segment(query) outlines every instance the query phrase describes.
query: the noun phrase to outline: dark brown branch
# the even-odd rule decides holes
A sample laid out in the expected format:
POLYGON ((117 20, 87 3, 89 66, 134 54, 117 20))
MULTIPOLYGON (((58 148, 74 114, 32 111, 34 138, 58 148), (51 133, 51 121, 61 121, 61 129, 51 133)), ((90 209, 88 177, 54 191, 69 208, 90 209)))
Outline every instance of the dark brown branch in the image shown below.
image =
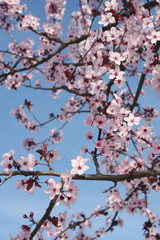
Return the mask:
MULTIPOLYGON (((160 175, 160 168, 157 168, 159 169, 145 171, 137 172, 133 172, 126 174, 114 175, 96 174, 89 174, 77 175, 73 175, 72 179, 75 180, 81 180, 100 181, 109 181, 116 182, 130 180, 138 179, 146 177, 151 177, 155 176, 160 175)), ((13 171, 11 177, 20 175, 23 176, 35 176, 33 175, 41 176, 45 176, 60 177, 60 176, 65 173, 60 172, 50 171, 13 171)), ((11 173, 5 172, 0 172, 0 176, 9 176, 10 174, 11 173)))
POLYGON ((107 230, 106 231, 107 233, 110 229, 111 231, 111 229, 115 224, 115 220, 119 212, 117 211, 116 211, 112 220, 111 224, 107 230))
POLYGON ((65 86, 57 87, 51 87, 47 88, 41 87, 36 87, 28 85, 23 84, 21 85, 27 88, 31 88, 37 90, 53 91, 53 92, 57 90, 64 90, 75 95, 85 97, 90 97, 95 96, 89 93, 82 93, 78 92, 78 89, 72 90, 74 89, 69 89, 69 88, 65 86))
POLYGON ((50 203, 46 211, 43 216, 36 225, 35 229, 33 230, 31 234, 29 239, 32 240, 33 238, 36 234, 42 225, 48 218, 49 217, 52 210, 55 205, 56 202, 59 195, 56 195, 50 202, 50 203))
POLYGON ((138 99, 141 91, 142 87, 143 86, 146 75, 147 74, 143 74, 142 73, 141 78, 139 82, 138 88, 137 89, 136 94, 134 98, 133 102, 130 108, 131 110, 132 111, 137 104, 138 99))

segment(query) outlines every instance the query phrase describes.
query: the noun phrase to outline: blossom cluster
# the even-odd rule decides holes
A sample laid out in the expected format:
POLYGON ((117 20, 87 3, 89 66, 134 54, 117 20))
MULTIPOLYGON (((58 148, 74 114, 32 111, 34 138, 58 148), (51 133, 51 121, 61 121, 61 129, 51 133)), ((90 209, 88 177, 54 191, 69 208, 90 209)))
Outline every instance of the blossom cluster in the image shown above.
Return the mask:
MULTIPOLYGON (((12 176, 13 171, 24 176, 29 176, 16 182, 17 189, 33 194, 37 187, 47 186, 44 192, 49 195, 50 202, 56 206, 62 204, 69 208, 77 200, 79 187, 75 185, 76 180, 111 180, 115 185, 104 191, 107 195, 103 209, 100 204, 89 217, 82 213, 73 214, 67 224, 67 211, 59 212, 58 217, 48 215, 40 227, 35 239, 47 239, 43 235, 44 229, 47 233, 47 237, 58 239, 69 239, 73 236, 67 231, 78 229, 73 240, 82 239, 87 240, 99 238, 103 238, 108 231, 113 231, 115 226, 123 226, 123 220, 117 217, 118 212, 125 211, 130 214, 138 213, 147 218, 143 226, 143 234, 145 239, 160 239, 157 229, 160 225, 158 216, 153 210, 149 209, 148 198, 151 190, 160 191, 160 177, 158 177, 160 166, 160 140, 152 124, 154 120, 159 118, 157 111, 148 100, 153 91, 160 96, 160 1, 136 1, 113 0, 107 1, 81 0, 70 15, 70 23, 64 35, 63 31, 65 20, 65 13, 68 2, 64 0, 46 0, 43 12, 47 14, 44 21, 27 10, 27 5, 21 4, 19 0, 0 0, 0 27, 6 31, 12 40, 8 45, 7 50, 0 49, 0 81, 7 89, 17 91, 22 87, 49 92, 52 99, 57 101, 62 97, 65 101, 58 110, 59 105, 54 109, 54 104, 48 119, 43 122, 34 115, 32 102, 25 99, 24 104, 11 110, 11 115, 15 117, 18 123, 33 133, 45 125, 54 122, 47 137, 43 136, 42 145, 38 150, 39 143, 32 137, 27 137, 23 142, 23 147, 28 151, 36 149, 37 156, 29 153, 27 157, 22 156, 15 161, 14 150, 4 154, 1 164, 5 175, 9 175, 2 182, 0 178, 0 186, 12 176), (80 114, 82 116, 79 131, 84 125, 86 129, 84 144, 81 151, 71 161, 71 170, 64 173, 56 171, 55 160, 61 160, 60 149, 54 146, 62 143, 65 133, 62 128, 80 114), (85 229, 93 227, 90 218, 98 219, 101 215, 106 219, 103 226, 94 228, 94 238, 85 233, 85 229), (22 41, 16 39, 19 34, 14 34, 13 29, 17 32, 23 32, 22 41), (41 182, 40 177, 44 174, 53 176, 41 182), (92 167, 96 168, 94 174, 86 174, 87 170, 92 167), (124 192, 116 186, 119 180, 123 186, 124 192), (39 166, 44 167, 44 172, 39 170, 39 166), (55 148, 48 150, 51 143, 55 148), (57 183, 55 178, 61 179, 57 183), (29 34, 27 39, 24 34, 29 34)), ((16 237, 10 236, 11 240, 30 239, 31 226, 22 225, 22 230, 16 237)), ((31 225, 38 225, 32 214, 23 216, 30 221, 31 225)), ((79 134, 71 128, 72 134, 79 134)), ((68 168, 66 160, 64 167, 68 168)))

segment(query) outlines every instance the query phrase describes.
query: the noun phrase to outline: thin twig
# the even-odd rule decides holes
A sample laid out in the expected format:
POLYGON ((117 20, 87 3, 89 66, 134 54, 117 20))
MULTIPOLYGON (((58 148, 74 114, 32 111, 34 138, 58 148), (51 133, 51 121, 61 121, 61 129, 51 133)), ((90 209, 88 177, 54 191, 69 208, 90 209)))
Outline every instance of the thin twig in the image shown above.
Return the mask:
POLYGON ((9 173, 9 174, 1 183, 0 181, 0 186, 2 186, 7 180, 11 178, 13 174, 11 173, 13 172, 9 173))
POLYGON ((114 185, 107 189, 102 192, 105 193, 111 190, 117 186, 117 182, 114 182, 114 185))

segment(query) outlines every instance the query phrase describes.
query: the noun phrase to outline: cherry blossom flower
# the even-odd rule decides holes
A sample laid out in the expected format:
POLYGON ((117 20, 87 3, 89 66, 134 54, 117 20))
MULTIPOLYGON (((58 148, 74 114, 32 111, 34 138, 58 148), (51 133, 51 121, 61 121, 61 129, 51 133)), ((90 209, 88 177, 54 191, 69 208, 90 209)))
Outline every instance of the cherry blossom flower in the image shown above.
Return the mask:
POLYGON ((113 210, 121 210, 121 212, 124 207, 124 202, 121 197, 119 192, 118 189, 114 189, 113 191, 110 191, 108 199, 109 203, 109 204, 112 210, 112 207, 116 208, 113 210))
POLYGON ((128 123, 128 127, 129 125, 130 127, 134 125, 138 125, 140 120, 140 117, 136 117, 131 113, 130 112, 129 116, 124 118, 124 120, 128 123))
POLYGON ((143 22, 142 25, 143 29, 149 28, 152 29, 153 27, 152 19, 153 21, 153 16, 148 16, 150 17, 143 18, 142 21, 143 22))
POLYGON ((60 160, 61 158, 59 154, 60 149, 59 148, 55 148, 57 149, 51 150, 49 151, 46 156, 46 160, 51 163, 52 163, 56 160, 60 160))
POLYGON ((131 126, 130 126, 125 123, 124 122, 122 126, 120 126, 119 131, 117 134, 121 137, 125 137, 131 129, 131 126))
POLYGON ((87 120, 84 120, 85 127, 86 126, 88 126, 93 124, 93 116, 92 115, 88 115, 87 118, 87 120))
POLYGON ((112 14, 111 12, 110 12, 106 14, 102 14, 101 17, 101 19, 98 23, 103 25, 106 26, 110 23, 112 24, 115 23, 115 19, 112 14))
POLYGON ((48 198, 52 199, 57 195, 61 194, 60 193, 60 190, 62 186, 62 184, 61 183, 57 183, 57 185, 53 179, 48 179, 46 182, 49 186, 50 184, 50 188, 48 188, 44 191, 46 194, 50 194, 50 197, 48 198))
POLYGON ((61 174, 61 179, 63 180, 64 184, 64 188, 68 189, 69 186, 72 179, 72 175, 70 174, 68 170, 67 169, 65 174, 61 174))
POLYGON ((116 0, 112 0, 110 1, 105 1, 104 6, 105 4, 105 11, 108 11, 112 9, 116 11, 118 6, 118 4, 116 0))
POLYGON ((11 148, 10 152, 3 154, 3 159, 5 160, 2 160, 1 165, 4 169, 5 172, 11 172, 12 170, 12 166, 13 168, 11 160, 13 159, 13 155, 15 151, 12 149, 11 148))
POLYGON ((67 192, 67 196, 70 197, 74 198, 75 199, 76 199, 78 195, 77 191, 80 189, 76 186, 75 186, 74 182, 70 182, 70 183, 67 189, 66 188, 67 192))
POLYGON ((153 91, 154 89, 160 97, 160 76, 159 78, 160 71, 160 67, 159 66, 155 66, 157 67, 152 71, 153 77, 153 78, 151 82, 153 87, 153 91))
POLYGON ((114 83, 116 83, 117 88, 122 88, 124 83, 126 80, 126 78, 122 75, 124 75, 124 71, 120 71, 119 65, 118 67, 117 65, 115 69, 111 69, 110 71, 111 75, 109 77, 110 79, 114 79, 114 83))
POLYGON ((99 95, 99 94, 103 89, 103 92, 106 88, 106 85, 104 81, 102 80, 97 80, 99 81, 92 82, 91 85, 91 94, 95 95, 93 94, 99 95))
POLYGON ((22 180, 17 180, 16 184, 16 188, 19 189, 22 187, 23 187, 23 191, 27 192, 32 195, 34 192, 36 188, 34 184, 33 183, 33 179, 28 179, 26 178, 22 180))
POLYGON ((34 150, 35 149, 37 145, 34 138, 33 137, 31 138, 27 138, 23 141, 22 146, 28 151, 32 150, 30 149, 34 150))
POLYGON ((93 137, 93 131, 89 131, 86 135, 85 133, 85 137, 88 139, 92 139, 93 137))
POLYGON ((150 235, 152 236, 156 236, 157 232, 157 230, 155 226, 152 226, 148 228, 149 230, 150 235))
POLYGON ((124 83, 126 82, 126 78, 124 77, 123 77, 119 79, 117 77, 114 81, 114 82, 116 85, 116 86, 118 89, 123 87, 124 83))
POLYGON ((109 77, 111 79, 118 78, 116 79, 121 79, 123 76, 125 72, 120 70, 120 67, 118 66, 117 65, 115 69, 110 69, 109 72, 111 73, 109 77))
POLYGON ((90 159, 86 158, 82 158, 81 156, 77 156, 76 159, 72 159, 71 162, 72 162, 72 166, 73 168, 71 170, 71 174, 75 174, 82 175, 85 171, 89 169, 90 168, 86 165, 84 164, 90 159))
POLYGON ((112 60, 115 64, 120 65, 121 62, 125 60, 125 57, 123 56, 119 56, 121 55, 117 52, 110 51, 109 54, 109 58, 111 62, 112 60))
POLYGON ((147 209, 149 208, 145 209, 145 213, 150 220, 150 221, 154 223, 155 222, 159 219, 158 218, 157 213, 156 215, 153 209, 147 209))
POLYGON ((160 138, 159 140, 158 138, 157 143, 153 143, 153 153, 158 154, 160 154, 160 138))
POLYGON ((59 195, 56 205, 60 205, 58 204, 63 203, 66 207, 70 207, 70 205, 75 203, 78 196, 77 190, 78 192, 79 188, 78 187, 74 185, 74 182, 70 182, 69 185, 68 184, 65 188, 67 191, 68 192, 64 194, 63 192, 59 195))
POLYGON ((22 180, 17 180, 16 183, 16 188, 19 189, 24 185, 24 181, 22 180))
POLYGON ((94 126, 96 126, 101 129, 103 129, 106 125, 106 117, 103 113, 103 115, 96 115, 94 122, 93 121, 94 126))
POLYGON ((106 233, 104 226, 103 228, 99 228, 99 230, 96 230, 95 233, 95 238, 101 237, 102 239, 106 233))
POLYGON ((102 142, 101 141, 97 141, 95 145, 96 148, 98 148, 102 147, 102 142))
POLYGON ((30 230, 23 230, 25 231, 21 231, 19 235, 18 233, 15 238, 10 234, 10 240, 21 240, 26 239, 24 240, 29 240, 30 236, 30 230))
POLYGON ((107 108, 106 112, 109 114, 114 115, 118 115, 116 114, 120 111, 120 107, 118 105, 113 103, 114 104, 110 103, 112 104, 107 108))
POLYGON ((118 225, 121 227, 123 227, 124 224, 122 219, 119 217, 118 220, 118 225))
POLYGON ((35 158, 33 154, 28 154, 28 158, 22 156, 22 157, 17 160, 18 164, 19 163, 23 170, 25 170, 30 169, 28 170, 33 171, 33 167, 34 167, 36 163, 35 158))
POLYGON ((15 115, 17 119, 17 123, 22 124, 27 130, 28 128, 28 130, 33 132, 38 130, 38 128, 36 126, 39 124, 35 121, 31 121, 30 119, 27 119, 27 117, 23 109, 24 109, 24 106, 22 105, 21 104, 18 108, 14 109, 11 110, 10 115, 15 115))
POLYGON ((150 39, 152 44, 154 44, 158 41, 160 40, 160 31, 152 30, 150 34, 148 35, 147 36, 148 39, 150 39))
POLYGON ((88 152, 88 142, 87 144, 82 146, 81 149, 80 153, 81 153, 82 156, 83 154, 88 152))
POLYGON ((29 180, 26 179, 24 182, 23 191, 28 192, 30 195, 34 194, 36 187, 34 184, 32 186, 28 191, 27 184, 24 183, 29 180))
POLYGON ((105 37, 108 43, 109 42, 110 42, 118 38, 120 34, 120 33, 115 27, 111 27, 111 29, 110 30, 105 32, 105 37))
POLYGON ((64 229, 66 228, 66 221, 65 223, 67 215, 67 211, 66 211, 62 213, 60 212, 58 215, 58 226, 62 226, 60 227, 64 229))
POLYGON ((52 144, 56 144, 61 142, 63 139, 63 132, 60 130, 56 130, 55 128, 51 130, 50 129, 49 136, 49 140, 52 140, 52 144))

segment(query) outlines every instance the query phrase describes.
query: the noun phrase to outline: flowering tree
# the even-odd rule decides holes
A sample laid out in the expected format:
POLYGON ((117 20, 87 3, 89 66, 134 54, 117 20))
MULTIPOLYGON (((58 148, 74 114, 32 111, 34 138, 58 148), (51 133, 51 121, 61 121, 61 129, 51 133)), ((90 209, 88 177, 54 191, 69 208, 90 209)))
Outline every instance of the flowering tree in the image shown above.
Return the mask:
POLYGON ((72 12, 69 26, 64 36, 63 21, 67 12, 65 0, 46 0, 44 11, 46 15, 45 22, 33 15, 20 0, 0 0, 0 30, 8 33, 11 39, 5 50, 0 48, 0 81, 1 85, 16 93, 22 88, 43 91, 50 94, 53 99, 62 98, 66 92, 68 100, 60 107, 59 112, 54 112, 53 105, 48 118, 42 123, 33 112, 33 102, 29 99, 24 99, 24 103, 10 112, 15 117, 18 123, 31 132, 39 131, 44 125, 51 123, 60 127, 51 128, 49 134, 44 137, 37 142, 33 136, 24 139, 23 146, 29 153, 16 159, 13 149, 3 154, 0 185, 1 186, 16 176, 20 176, 16 183, 16 187, 30 194, 45 186, 44 194, 48 194, 50 201, 39 221, 33 211, 23 216, 29 222, 22 225, 20 232, 15 237, 10 234, 10 240, 30 239, 43 240, 48 238, 57 239, 81 239, 88 240, 101 238, 118 226, 123 226, 123 220, 119 215, 123 211, 133 214, 137 212, 145 216, 145 221, 142 227, 144 239, 160 239, 158 228, 160 224, 160 218, 153 209, 149 209, 149 196, 152 191, 160 192, 160 140, 153 126, 154 119, 158 117, 158 111, 147 102, 146 106, 142 99, 146 91, 150 94, 149 98, 154 94, 160 95, 160 62, 159 58, 160 36, 160 0, 145 1, 127 0, 113 0, 109 1, 97 0, 81 0, 77 1, 78 10, 72 12), (79 188, 77 180, 88 181, 111 182, 111 187, 104 190, 106 200, 103 206, 98 205, 89 215, 78 213, 68 216, 67 211, 77 200, 79 188), (82 142, 82 148, 78 155, 72 157, 71 161, 66 164, 66 170, 62 172, 56 171, 54 165, 57 160, 62 161, 60 153, 64 151, 58 148, 58 144, 65 140, 64 129, 68 122, 74 121, 76 115, 80 115, 79 126, 86 126, 85 142, 82 142), (92 228, 92 221, 98 217, 104 217, 104 225, 97 229, 93 229, 93 234, 88 234, 86 228, 92 228), (18 31, 23 32, 23 40, 19 41, 17 35, 18 31), (59 213, 56 217, 52 211, 58 205, 59 213), (66 206, 66 211, 61 212, 61 205, 66 206), (121 193, 121 185, 125 188, 125 193, 121 193))

